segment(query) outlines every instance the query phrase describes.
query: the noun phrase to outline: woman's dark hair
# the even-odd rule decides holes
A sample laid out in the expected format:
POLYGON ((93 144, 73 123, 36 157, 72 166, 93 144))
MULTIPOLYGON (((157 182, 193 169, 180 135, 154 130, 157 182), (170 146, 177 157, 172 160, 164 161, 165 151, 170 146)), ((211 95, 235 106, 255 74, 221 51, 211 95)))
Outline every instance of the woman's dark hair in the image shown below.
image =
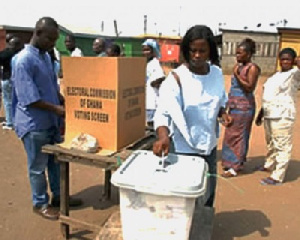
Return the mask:
POLYGON ((249 38, 244 38, 246 39, 242 40, 242 42, 238 44, 238 47, 243 47, 247 53, 251 53, 251 55, 254 55, 256 52, 256 44, 254 40, 249 38))
POLYGON ((279 53, 279 57, 280 57, 284 54, 289 54, 293 59, 297 57, 297 55, 296 51, 292 48, 286 48, 282 49, 279 53))
POLYGON ((210 28, 204 25, 196 25, 187 30, 187 31, 181 42, 181 51, 186 62, 189 62, 190 54, 189 55, 190 47, 190 43, 195 40, 199 39, 203 39, 207 41, 209 43, 210 51, 210 62, 215 65, 220 66, 219 55, 213 33, 210 28))

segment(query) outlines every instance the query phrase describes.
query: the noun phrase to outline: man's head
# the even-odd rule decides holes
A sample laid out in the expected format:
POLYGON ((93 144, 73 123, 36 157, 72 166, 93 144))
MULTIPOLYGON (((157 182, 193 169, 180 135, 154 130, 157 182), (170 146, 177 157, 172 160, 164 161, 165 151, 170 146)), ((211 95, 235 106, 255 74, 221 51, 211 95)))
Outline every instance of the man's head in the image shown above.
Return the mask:
POLYGON ((65 39, 65 43, 66 47, 70 52, 74 51, 75 47, 76 49, 76 44, 75 37, 72 35, 67 35, 65 39))
POLYGON ((6 37, 6 48, 11 48, 10 43, 9 44, 10 40, 15 36, 11 33, 7 33, 5 39, 6 37))
POLYGON ((49 17, 43 17, 37 21, 34 32, 33 37, 30 43, 42 51, 46 52, 54 47, 59 35, 59 28, 57 23, 53 18, 49 17))
POLYGON ((15 36, 11 33, 7 33, 6 36, 6 43, 10 43, 8 42, 15 36))
POLYGON ((105 50, 105 40, 101 38, 96 38, 93 43, 93 49, 94 53, 99 54, 105 50))
POLYGON ((106 53, 107 51, 107 56, 112 57, 119 57, 121 55, 121 51, 120 46, 116 44, 113 44, 107 48, 106 53))
POLYGON ((17 53, 18 52, 24 47, 24 45, 20 38, 18 37, 12 37, 12 38, 9 42, 9 48, 10 48, 15 52, 17 53))

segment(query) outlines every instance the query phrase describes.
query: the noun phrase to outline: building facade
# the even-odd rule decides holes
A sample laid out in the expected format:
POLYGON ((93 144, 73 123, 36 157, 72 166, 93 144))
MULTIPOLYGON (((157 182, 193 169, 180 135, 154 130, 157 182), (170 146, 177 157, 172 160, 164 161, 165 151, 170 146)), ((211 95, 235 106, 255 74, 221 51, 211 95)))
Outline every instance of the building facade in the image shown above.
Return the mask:
MULTIPOLYGON (((280 49, 288 47, 292 48, 296 51, 298 56, 300 56, 300 29, 298 28, 277 28, 278 30, 279 35, 280 39, 280 49)), ((278 60, 277 63, 277 68, 279 67, 278 64, 278 60)))
POLYGON ((256 43, 256 53, 253 58, 253 62, 255 62, 261 69, 263 75, 269 75, 273 74, 276 70, 276 64, 279 47, 279 35, 278 33, 246 31, 230 30, 222 29, 222 39, 221 60, 221 64, 224 74, 232 74, 233 67, 236 62, 236 58, 235 54, 237 46, 243 39, 248 38, 253 39, 256 43))

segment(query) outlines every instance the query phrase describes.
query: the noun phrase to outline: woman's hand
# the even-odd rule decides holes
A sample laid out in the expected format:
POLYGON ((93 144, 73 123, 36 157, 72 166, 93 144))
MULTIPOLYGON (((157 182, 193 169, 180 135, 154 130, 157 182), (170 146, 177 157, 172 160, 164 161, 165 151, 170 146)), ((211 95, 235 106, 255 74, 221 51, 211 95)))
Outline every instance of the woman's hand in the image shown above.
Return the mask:
POLYGON ((170 147, 170 139, 168 135, 169 133, 168 128, 163 126, 164 127, 159 127, 156 132, 157 132, 158 138, 158 140, 154 142, 153 147, 153 153, 158 156, 162 156, 162 154, 163 152, 165 156, 168 155, 170 147))
POLYGON ((262 118, 258 117, 255 119, 255 122, 256 126, 261 126, 262 124, 262 118))
POLYGON ((231 114, 223 113, 221 117, 220 122, 223 126, 228 127, 230 127, 233 123, 234 120, 232 116, 229 115, 231 114))
POLYGON ((261 126, 262 124, 264 113, 263 108, 261 108, 255 120, 255 124, 258 126, 261 126))

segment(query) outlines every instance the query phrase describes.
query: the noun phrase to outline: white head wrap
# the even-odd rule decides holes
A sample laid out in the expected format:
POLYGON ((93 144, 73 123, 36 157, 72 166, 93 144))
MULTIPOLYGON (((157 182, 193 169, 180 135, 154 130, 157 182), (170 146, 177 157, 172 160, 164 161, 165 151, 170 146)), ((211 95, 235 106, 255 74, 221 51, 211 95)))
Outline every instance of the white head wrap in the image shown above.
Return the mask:
POLYGON ((153 50, 157 58, 160 58, 161 57, 159 44, 158 44, 156 40, 152 39, 146 39, 142 44, 142 46, 148 46, 152 47, 153 50))

